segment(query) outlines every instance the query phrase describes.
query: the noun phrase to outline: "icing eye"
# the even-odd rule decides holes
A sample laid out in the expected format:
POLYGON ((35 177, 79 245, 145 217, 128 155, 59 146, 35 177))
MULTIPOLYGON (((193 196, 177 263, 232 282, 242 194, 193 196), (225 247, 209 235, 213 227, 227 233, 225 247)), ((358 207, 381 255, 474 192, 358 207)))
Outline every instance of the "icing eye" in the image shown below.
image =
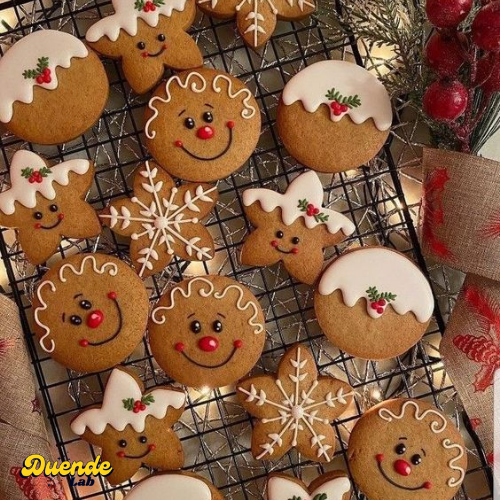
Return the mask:
POLYGON ((57 205, 53 204, 54 205, 50 205, 49 210, 52 212, 57 212, 59 208, 58 207, 57 205))
POLYGON ((143 444, 147 442, 147 437, 145 436, 140 436, 139 439, 140 443, 144 443, 143 444))
POLYGON ((413 465, 418 465, 422 462, 422 458, 421 455, 417 454, 416 454, 411 457, 411 461, 413 465))
POLYGON ((119 446, 123 448, 125 448, 127 445, 127 441, 125 440, 120 440, 118 443, 119 446))
POLYGON ((76 326, 78 326, 82 324, 82 319, 80 316, 76 315, 72 315, 70 318, 70 323, 76 326))
POLYGON ((283 238, 284 234, 282 231, 277 231, 275 234, 276 237, 280 239, 283 238))
POLYGON ((143 41, 137 43, 137 48, 140 50, 144 50, 146 46, 146 45, 143 41))
POLYGON ((82 309, 86 310, 90 310, 92 307, 92 303, 86 300, 81 300, 79 304, 82 309))
POLYGON ((401 443, 396 446, 395 451, 398 455, 401 455, 405 453, 406 451, 406 446, 402 443, 401 443))
POLYGON ((164 34, 159 34, 157 38, 159 41, 164 42, 166 38, 164 34))
POLYGON ((190 326, 191 331, 196 334, 201 332, 202 327, 200 322, 196 320, 192 322, 190 326))
POLYGON ((293 244, 298 244, 300 241, 299 237, 293 237, 291 241, 292 241, 293 244))
POLYGON ((195 126, 196 125, 194 119, 190 117, 189 117, 185 119, 184 123, 185 127, 189 129, 193 129, 195 126))
POLYGON ((221 322, 221 321, 217 320, 213 322, 212 327, 215 332, 219 333, 223 330, 223 326, 221 322))
POLYGON ((203 120, 208 123, 214 122, 213 121, 213 114, 210 112, 205 112, 203 115, 203 120))
POLYGON ((40 212, 35 212, 33 215, 33 217, 37 220, 41 220, 43 218, 43 214, 40 212))

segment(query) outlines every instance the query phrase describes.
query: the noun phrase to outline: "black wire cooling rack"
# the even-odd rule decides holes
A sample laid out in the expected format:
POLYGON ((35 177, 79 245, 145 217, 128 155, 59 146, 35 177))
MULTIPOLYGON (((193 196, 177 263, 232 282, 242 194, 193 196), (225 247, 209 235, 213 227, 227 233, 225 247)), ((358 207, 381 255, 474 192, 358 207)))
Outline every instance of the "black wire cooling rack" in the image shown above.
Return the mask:
MULTIPOLYGON (((234 21, 217 21, 199 14, 191 32, 204 53, 206 66, 223 69, 242 79, 256 94, 263 115, 263 129, 258 148, 245 168, 218 184, 221 197, 207 225, 217 244, 215 259, 204 264, 176 261, 163 272, 145 281, 153 303, 167 286, 187 276, 207 273, 228 275, 249 286, 259 299, 266 313, 267 341, 263 356, 253 372, 274 371, 285 349, 298 340, 312 349, 320 371, 346 379, 358 392, 355 410, 334 424, 339 443, 334 461, 326 467, 306 461, 293 450, 277 462, 255 462, 250 453, 251 419, 236 402, 233 387, 212 391, 188 389, 189 405, 176 429, 186 451, 186 469, 206 476, 229 499, 262 499, 267 473, 281 470, 309 481, 323 471, 338 468, 347 470, 346 454, 349 432, 359 415, 382 399, 410 396, 424 398, 442 408, 461 427, 470 432, 469 449, 470 467, 459 498, 491 499, 492 474, 440 360, 437 347, 445 325, 439 308, 423 341, 404 356, 382 363, 366 362, 346 355, 327 342, 316 322, 312 306, 312 288, 292 281, 281 266, 265 269, 245 268, 238 262, 241 244, 250 227, 242 212, 241 194, 246 188, 261 186, 283 190, 292 178, 303 169, 281 146, 274 125, 277 102, 284 84, 305 65, 325 58, 350 59, 362 65, 364 61, 356 41, 337 34, 331 9, 342 8, 341 4, 319 0, 319 14, 301 23, 280 23, 268 45, 258 54, 243 45, 234 28, 234 21)), ((350 215, 356 226, 356 234, 335 250, 339 253, 352 245, 380 244, 395 247, 411 256, 427 274, 425 262, 420 252, 414 222, 420 187, 417 156, 408 133, 394 134, 379 155, 367 166, 355 172, 321 176, 329 205, 350 215)), ((25 146, 55 161, 83 156, 96 162, 96 178, 87 200, 98 210, 112 199, 131 193, 132 171, 149 156, 143 144, 143 111, 149 97, 133 95, 124 80, 117 63, 104 60, 111 86, 110 101, 98 125, 78 140, 56 147, 35 147, 5 133, 1 139, 2 164, 0 187, 8 181, 8 164, 15 151, 25 146)), ((79 409, 100 401, 108 372, 89 375, 65 370, 40 351, 31 333, 31 295, 46 266, 33 267, 26 261, 12 231, 2 231, 0 250, 11 288, 6 291, 18 304, 48 422, 61 459, 90 460, 100 452, 78 439, 69 431, 69 423, 79 409)), ((60 1, 39 0, 33 1, 8 1, 0 4, 0 44, 2 52, 18 39, 36 29, 61 29, 82 38, 90 25, 113 10, 108 0, 80 0, 60 1)), ((128 262, 128 244, 107 230, 94 240, 66 241, 52 260, 78 252, 101 252, 113 254, 128 262)), ((133 367, 149 387, 169 381, 155 363, 145 339, 125 364, 133 367)), ((150 472, 143 468, 131 481, 114 488, 101 479, 90 487, 69 487, 73 499, 120 499, 133 483, 150 472)), ((401 131, 406 122, 401 119, 403 103, 396 103, 395 125, 401 131)), ((442 298, 441 284, 433 280, 437 295, 442 298)), ((353 498, 365 498, 356 490, 353 498)))

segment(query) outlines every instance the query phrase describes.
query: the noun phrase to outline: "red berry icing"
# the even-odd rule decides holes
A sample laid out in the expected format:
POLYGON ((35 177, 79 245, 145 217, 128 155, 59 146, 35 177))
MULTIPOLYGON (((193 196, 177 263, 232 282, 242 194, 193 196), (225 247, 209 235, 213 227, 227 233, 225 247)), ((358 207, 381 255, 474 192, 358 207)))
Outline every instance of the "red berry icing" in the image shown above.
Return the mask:
POLYGON ((177 343, 176 343, 174 347, 176 351, 180 352, 184 351, 185 347, 185 345, 183 343, 179 342, 177 343))
POLYGON ((117 456, 120 458, 124 458, 125 456, 125 452, 123 451, 119 451, 118 453, 117 451, 117 456))
POLYGON ((79 341, 79 345, 82 347, 87 347, 89 345, 89 341, 86 339, 82 339, 79 341))
POLYGON ((299 251, 299 249, 295 247, 293 249, 292 247, 291 253, 293 254, 297 254, 299 251))
POLYGON ((108 298, 112 300, 116 300, 117 298, 117 293, 113 291, 112 291, 108 293, 108 298))
POLYGON ((377 454, 376 457, 377 462, 379 462, 379 463, 383 461, 384 459, 384 455, 382 454, 377 454))
POLYGON ((317 207, 311 203, 309 203, 307 199, 302 199, 298 201, 297 209, 298 207, 301 212, 305 212, 306 216, 315 218, 316 222, 321 223, 327 222, 330 216, 322 212, 319 207, 317 207))
POLYGON ((59 213, 58 215, 58 219, 60 220, 64 220, 64 213, 59 213))
POLYGON ((243 343, 242 340, 238 339, 236 341, 235 339, 233 346, 234 344, 234 347, 238 349, 242 347, 243 343))
POLYGON ((36 68, 24 70, 22 74, 25 79, 34 79, 38 85, 42 85, 45 83, 50 83, 52 80, 51 75, 51 71, 48 66, 49 66, 49 57, 41 57, 37 59, 37 64, 36 68))
POLYGON ((229 121, 227 122, 227 126, 229 129, 233 129, 235 126, 235 122, 233 121, 229 121))
POLYGON ((361 105, 361 101, 358 95, 350 96, 346 96, 342 95, 339 91, 333 88, 327 91, 326 97, 330 102, 330 106, 332 113, 336 116, 340 116, 350 110, 358 107, 361 105))
POLYGON ((271 240, 271 246, 275 248, 279 246, 279 242, 277 240, 273 240, 272 242, 271 240))
POLYGON ((397 296, 390 292, 379 292, 375 286, 371 286, 366 291, 371 309, 375 310, 379 314, 383 314, 387 305, 391 302, 395 300, 397 296))
POLYGON ((179 140, 176 140, 174 143, 175 146, 180 148, 183 147, 183 142, 179 140))
POLYGON ((165 0, 146 0, 148 1, 140 0, 136 0, 134 6, 136 10, 146 12, 152 12, 156 11, 157 8, 165 4, 165 0))
POLYGON ((42 225, 41 223, 36 223, 34 226, 35 229, 41 229, 42 225))
POLYGON ((154 451, 156 449, 156 445, 153 443, 149 445, 148 448, 150 451, 154 451))
POLYGON ((39 170, 35 170, 31 167, 27 167, 21 170, 21 176, 26 179, 28 179, 28 183, 42 183, 44 178, 45 178, 52 173, 50 167, 43 167, 39 170))
POLYGON ((428 481, 426 482, 425 482, 423 486, 424 486, 425 489, 431 489, 432 487, 432 483, 428 481))
POLYGON ((150 404, 155 402, 154 398, 152 394, 148 394, 144 396, 139 400, 135 400, 131 398, 124 399, 122 400, 124 408, 129 411, 133 411, 134 413, 138 413, 147 409, 150 404))

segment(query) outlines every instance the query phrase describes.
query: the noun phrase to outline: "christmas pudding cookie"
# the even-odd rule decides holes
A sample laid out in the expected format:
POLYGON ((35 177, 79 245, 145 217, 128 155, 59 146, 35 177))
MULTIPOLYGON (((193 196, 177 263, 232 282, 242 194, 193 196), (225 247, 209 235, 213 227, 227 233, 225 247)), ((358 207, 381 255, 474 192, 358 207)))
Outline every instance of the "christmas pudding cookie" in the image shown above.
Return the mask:
POLYGON ((90 205, 83 200, 93 181, 94 170, 91 162, 83 159, 73 159, 50 167, 40 156, 29 151, 21 150, 14 154, 10 168, 10 188, 0 193, 0 226, 17 229, 18 240, 28 259, 34 264, 42 264, 56 251, 62 237, 77 238, 89 238, 100 234, 101 228, 97 215, 90 205))
POLYGON ((40 30, 27 35, 12 46, 0 60, 0 120, 10 132, 27 141, 43 144, 59 144, 74 139, 89 129, 99 118, 107 101, 109 86, 105 70, 97 55, 75 37, 65 32, 52 30, 40 30))
POLYGON ((295 345, 286 352, 280 362, 277 375, 263 375, 247 379, 239 382, 237 390, 241 405, 257 420, 253 427, 251 450, 256 460, 264 459, 277 460, 294 447, 308 459, 320 462, 331 462, 335 451, 335 432, 330 423, 341 416, 353 401, 353 390, 348 384, 329 376, 319 376, 314 358, 308 349, 300 345, 295 345))
POLYGON ((177 70, 182 70, 199 67, 204 63, 198 47, 194 41, 185 31, 191 26, 196 14, 195 0, 112 0, 115 13, 95 23, 86 33, 86 39, 97 52, 114 59, 121 59, 124 75, 134 91, 140 94, 148 92, 162 79, 165 67, 177 70))
POLYGON ((323 189, 320 179, 315 172, 309 171, 297 177, 289 186, 284 195, 268 189, 250 189, 243 192, 243 202, 246 215, 257 229, 247 237, 242 249, 241 260, 243 264, 255 266, 269 266, 281 261, 292 276, 303 283, 311 284, 315 282, 321 271, 324 259, 323 249, 337 244, 354 232, 355 226, 348 218, 334 210, 323 208, 323 189))
POLYGON ((389 134, 392 121, 392 110, 390 98, 385 88, 376 77, 358 65, 343 61, 321 61, 307 67, 294 76, 285 86, 278 108, 277 117, 278 132, 286 148, 297 160, 315 170, 322 172, 335 173, 359 167, 374 157, 383 146, 389 134))
POLYGON ((150 101, 145 114, 145 131, 148 149, 162 167, 172 175, 186 180, 205 182, 225 178, 243 165, 253 152, 259 139, 261 122, 259 109, 253 94, 240 80, 226 73, 210 69, 203 68, 195 71, 182 73, 172 77, 158 88, 150 101))
POLYGON ((214 250, 213 240, 209 232, 200 222, 214 206, 217 198, 217 187, 205 184, 186 184, 177 188, 171 177, 152 162, 147 162, 136 173, 134 183, 134 196, 130 199, 124 199, 113 202, 100 217, 114 232, 131 238, 130 254, 139 277, 145 277, 161 271, 170 263, 175 254, 188 262, 194 260, 203 261, 212 259, 214 250))
POLYGON ((101 254, 78 254, 63 260, 51 268, 44 276, 36 291, 33 302, 35 326, 34 330, 42 349, 65 367, 81 372, 94 372, 108 369, 121 362, 133 352, 144 334, 147 322, 149 305, 147 292, 141 280, 129 266, 114 257, 101 254))
POLYGON ((246 44, 255 49, 264 45, 271 37, 275 29, 278 20, 297 21, 305 18, 314 12, 316 8, 316 0, 197 0, 199 8, 209 15, 224 19, 236 17, 237 28, 246 44))
POLYGON ((174 380, 191 387, 221 387, 236 381, 251 370, 260 357, 266 337, 263 312, 255 296, 243 285, 229 278, 220 276, 204 276, 185 280, 165 293, 153 310, 149 324, 149 336, 152 353, 161 368, 174 380))
POLYGON ((183 447, 171 427, 179 420, 183 412, 186 398, 182 390, 164 386, 145 391, 142 382, 133 374, 123 368, 116 368, 111 373, 105 390, 102 404, 82 412, 70 423, 72 431, 93 445, 102 448, 102 460, 110 462, 113 472, 106 479, 112 484, 119 484, 132 477, 143 464, 153 468, 167 470, 180 469, 184 463, 183 447))
POLYGON ((407 351, 419 341, 426 330, 433 312, 434 302, 431 288, 425 277, 416 265, 399 252, 383 247, 366 247, 344 253, 327 268, 321 277, 314 299, 315 311, 320 325, 325 334, 334 345, 351 355, 370 360, 382 360, 400 355, 407 351))
POLYGON ((362 416, 352 431, 349 441, 348 455, 349 465, 353 478, 362 492, 371 500, 385 500, 389 499, 408 500, 451 500, 457 492, 464 478, 467 465, 467 458, 463 439, 458 430, 448 418, 433 406, 420 400, 404 399, 394 399, 382 403, 372 408, 362 416))

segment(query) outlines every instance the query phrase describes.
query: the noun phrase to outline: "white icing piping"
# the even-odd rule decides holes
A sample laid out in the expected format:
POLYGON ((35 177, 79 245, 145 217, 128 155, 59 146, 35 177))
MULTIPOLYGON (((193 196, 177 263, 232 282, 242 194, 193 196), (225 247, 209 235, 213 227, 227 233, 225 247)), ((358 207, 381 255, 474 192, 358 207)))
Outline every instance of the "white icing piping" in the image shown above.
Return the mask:
POLYGON ((111 262, 106 262, 99 268, 97 262, 93 255, 87 255, 82 261, 79 269, 78 270, 70 263, 65 264, 60 268, 59 273, 59 278, 62 283, 64 283, 68 280, 64 276, 64 272, 66 268, 69 268, 75 275, 80 276, 83 274, 85 266, 88 261, 91 261, 94 272, 101 275, 105 273, 108 266, 111 270, 107 271, 110 276, 116 276, 118 272, 118 268, 116 264, 111 262))
POLYGON ((48 353, 52 353, 55 349, 55 345, 54 341, 50 338, 51 346, 50 348, 45 346, 45 340, 50 334, 50 328, 43 323, 39 319, 39 313, 47 309, 47 304, 43 299, 41 293, 42 289, 48 284, 51 292, 55 292, 56 288, 53 282, 49 281, 45 281, 38 287, 37 292, 37 297, 41 305, 35 309, 34 314, 35 323, 39 326, 45 331, 44 335, 40 338, 39 343, 41 347, 44 351, 48 353))
POLYGON ((455 487, 461 484, 465 476, 465 471, 462 467, 455 465, 464 455, 464 451, 463 447, 455 443, 452 443, 450 439, 444 439, 442 444, 445 449, 459 449, 459 454, 448 462, 448 466, 453 470, 458 471, 460 475, 459 479, 450 478, 447 482, 448 487, 455 487))
POLYGON ((252 118, 256 114, 256 110, 248 101, 252 99, 253 96, 249 89, 245 88, 240 89, 236 92, 233 92, 231 79, 225 75, 217 75, 214 79, 212 84, 212 88, 216 93, 220 93, 222 91, 221 87, 216 85, 220 78, 228 83, 228 88, 227 90, 229 98, 233 99, 237 97, 241 94, 245 94, 246 96, 243 100, 243 105, 245 109, 242 110, 241 115, 244 119, 248 119, 252 118))

